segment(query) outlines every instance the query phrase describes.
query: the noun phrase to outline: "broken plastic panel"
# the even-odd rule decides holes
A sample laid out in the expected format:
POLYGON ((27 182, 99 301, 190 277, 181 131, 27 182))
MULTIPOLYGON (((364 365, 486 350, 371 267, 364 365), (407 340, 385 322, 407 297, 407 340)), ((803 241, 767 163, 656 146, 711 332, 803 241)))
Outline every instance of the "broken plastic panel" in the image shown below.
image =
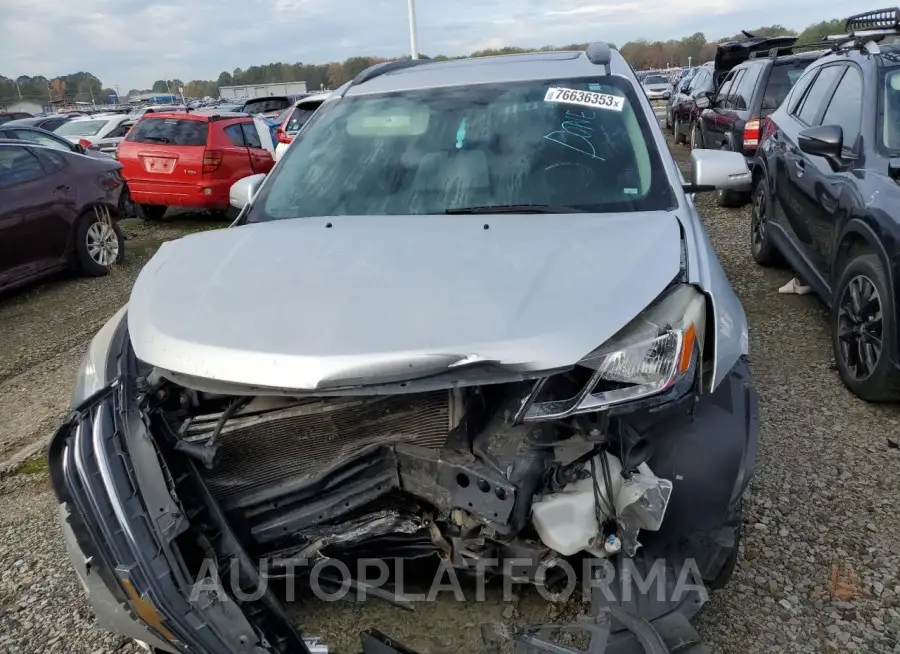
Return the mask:
POLYGON ((532 505, 532 522, 542 542, 560 554, 568 557, 583 550, 601 558, 610 554, 602 545, 602 526, 597 519, 597 498, 599 498, 599 512, 604 520, 616 518, 622 527, 621 533, 626 552, 633 553, 638 545, 634 539, 640 529, 656 532, 662 524, 673 486, 671 481, 656 477, 645 463, 638 467, 637 473, 628 478, 623 477, 621 461, 615 456, 603 452, 594 458, 594 470, 601 470, 605 458, 611 480, 612 498, 608 497, 606 485, 600 481, 595 490, 595 481, 591 477, 568 483, 562 491, 545 495, 532 505))

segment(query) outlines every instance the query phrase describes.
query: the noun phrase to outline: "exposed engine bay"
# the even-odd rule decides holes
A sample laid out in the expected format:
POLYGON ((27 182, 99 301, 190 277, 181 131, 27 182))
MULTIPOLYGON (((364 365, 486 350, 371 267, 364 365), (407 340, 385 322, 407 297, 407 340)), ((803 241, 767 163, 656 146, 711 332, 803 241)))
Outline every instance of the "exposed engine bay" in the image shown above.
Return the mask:
MULTIPOLYGON (((256 558, 313 560, 324 557, 349 561, 361 558, 412 559, 436 556, 465 568, 475 559, 489 559, 499 567, 509 558, 530 560, 535 568, 550 558, 586 553, 603 558, 621 552, 632 556, 640 546, 639 531, 658 531, 666 512, 673 482, 656 477, 646 463, 653 448, 623 418, 595 412, 563 420, 522 422, 522 407, 535 389, 534 383, 523 382, 393 395, 358 397, 236 397, 197 392, 148 375, 145 398, 152 428, 164 432, 177 451, 199 462, 205 482, 231 523, 240 526, 248 552, 256 558)), ((555 393, 567 397, 585 386, 584 372, 576 368, 570 374, 554 376, 555 393)))

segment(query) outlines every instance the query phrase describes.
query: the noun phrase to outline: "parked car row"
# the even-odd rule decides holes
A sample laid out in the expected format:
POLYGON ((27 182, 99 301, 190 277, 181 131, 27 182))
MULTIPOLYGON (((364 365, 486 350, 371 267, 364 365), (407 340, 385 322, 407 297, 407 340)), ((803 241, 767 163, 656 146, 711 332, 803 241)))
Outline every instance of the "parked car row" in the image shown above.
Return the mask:
POLYGON ((679 86, 667 112, 666 123, 677 141, 698 149, 719 149, 743 154, 753 175, 750 192, 723 189, 717 193, 720 206, 752 205, 751 255, 760 265, 788 265, 829 307, 834 357, 842 380, 853 393, 869 401, 900 401, 900 337, 898 331, 900 296, 900 73, 900 10, 882 10, 851 17, 845 23, 846 34, 798 47, 795 37, 755 37, 721 46, 715 61, 700 66, 692 78, 679 86))

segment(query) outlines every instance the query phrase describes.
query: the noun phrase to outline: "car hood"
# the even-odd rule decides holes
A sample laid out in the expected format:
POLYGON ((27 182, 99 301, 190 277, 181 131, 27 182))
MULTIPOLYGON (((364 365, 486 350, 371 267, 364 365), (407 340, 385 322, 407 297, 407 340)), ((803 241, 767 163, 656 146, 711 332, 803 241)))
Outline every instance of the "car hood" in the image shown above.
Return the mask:
POLYGON ((672 212, 622 214, 405 216, 312 218, 277 221, 192 235, 164 244, 140 273, 129 301, 128 328, 136 357, 167 372, 224 383, 276 389, 313 390, 395 382, 441 374, 479 362, 519 372, 555 369, 572 365, 616 333, 663 291, 681 270, 680 222, 672 212))

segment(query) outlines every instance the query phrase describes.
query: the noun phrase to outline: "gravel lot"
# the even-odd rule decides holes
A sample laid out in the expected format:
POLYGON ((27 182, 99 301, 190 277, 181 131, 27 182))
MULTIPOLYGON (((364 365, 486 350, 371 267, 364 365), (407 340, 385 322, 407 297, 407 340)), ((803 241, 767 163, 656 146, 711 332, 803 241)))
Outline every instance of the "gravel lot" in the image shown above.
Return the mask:
MULTIPOLYGON (((761 439, 756 476, 745 508, 746 534, 737 573, 728 589, 717 592, 697 620, 706 641, 718 652, 900 652, 900 451, 887 443, 900 433, 900 407, 864 405, 843 388, 833 367, 824 309, 813 297, 779 296, 776 290, 791 274, 758 268, 750 260, 748 211, 717 209, 708 195, 697 200, 719 256, 747 311, 750 323, 752 369, 761 399, 761 439)), ((140 267, 164 239, 209 225, 184 216, 158 226, 129 225, 128 262, 109 277, 97 280, 61 279, 0 300, 0 459, 27 458, 29 445, 47 436, 65 409, 75 371, 89 336, 122 304, 140 267)), ((55 504, 40 462, 29 464, 0 482, 0 652, 133 652, 135 646, 98 630, 67 560, 56 523, 55 504)), ((463 634, 466 644, 474 642, 475 624, 492 616, 510 615, 510 610, 496 604, 427 606, 412 615, 374 601, 365 607, 332 604, 307 631, 323 635, 339 652, 355 652, 356 632, 377 615, 380 630, 433 652, 445 650, 463 634)), ((574 613, 578 606, 541 606, 550 615, 574 613)), ((533 603, 526 594, 518 610, 534 614, 533 603)), ((683 147, 672 150, 680 161, 688 155, 683 147)))

